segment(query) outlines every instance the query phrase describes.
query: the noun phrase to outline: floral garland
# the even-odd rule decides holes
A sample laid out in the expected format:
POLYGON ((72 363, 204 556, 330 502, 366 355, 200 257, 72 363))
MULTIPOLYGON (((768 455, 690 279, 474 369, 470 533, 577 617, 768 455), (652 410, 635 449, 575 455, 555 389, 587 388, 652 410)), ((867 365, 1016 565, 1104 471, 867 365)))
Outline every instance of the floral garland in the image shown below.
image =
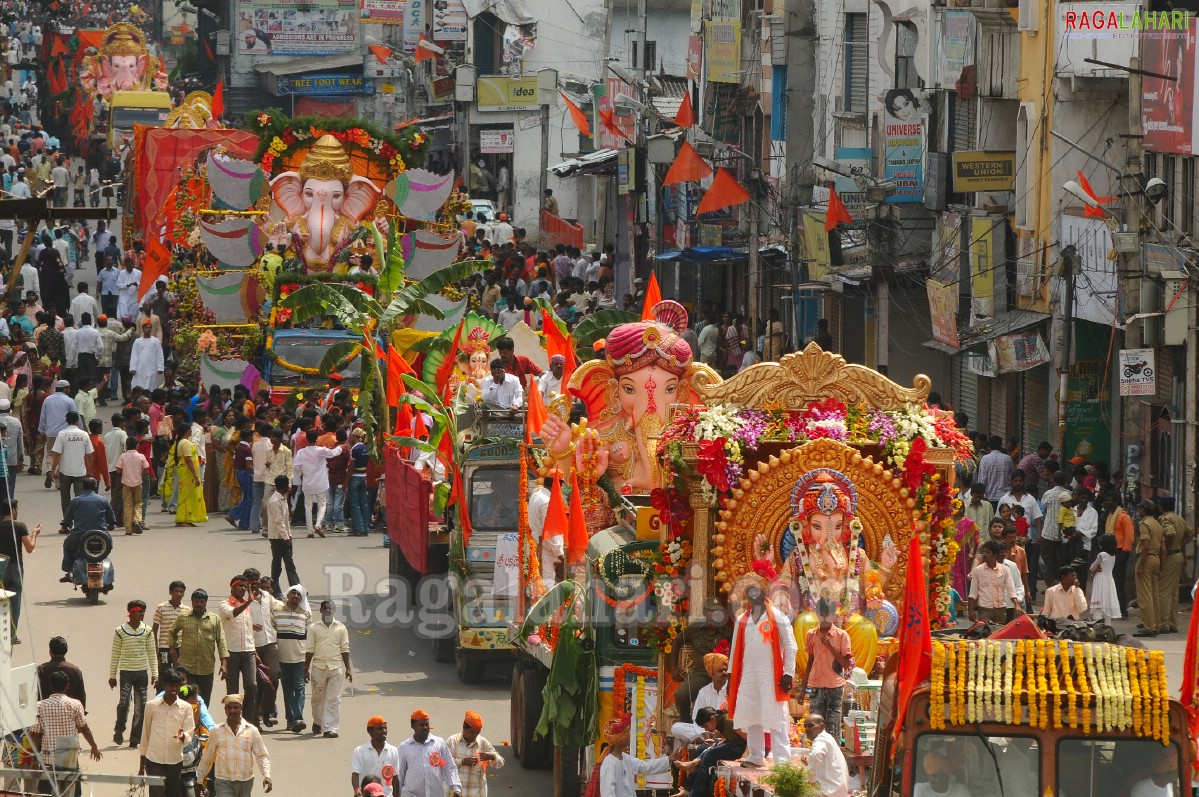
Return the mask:
POLYGON ((1170 742, 1169 697, 1163 652, 1125 648, 1113 645, 1039 640, 986 640, 974 642, 933 642, 932 667, 929 680, 930 728, 941 731, 948 724, 959 725, 998 721, 1011 725, 1024 725, 1026 708, 1029 728, 1081 729, 1083 733, 1129 731, 1138 737, 1155 739, 1167 746, 1170 742))
POLYGON ((529 455, 527 447, 522 447, 520 463, 519 504, 519 514, 518 519, 520 562, 523 579, 522 583, 526 585, 527 594, 525 598, 526 604, 521 610, 522 614, 540 598, 544 590, 541 581, 540 564, 536 541, 532 535, 528 517, 529 455))
POLYGON ((357 148, 387 164, 388 169, 395 173, 403 172, 410 166, 419 166, 425 159, 427 138, 424 133, 410 128, 399 134, 386 133, 367 123, 356 120, 351 121, 330 117, 306 117, 290 118, 280 109, 273 108, 259 112, 251 112, 246 118, 247 128, 259 134, 260 144, 254 159, 258 160, 267 174, 272 175, 278 158, 285 158, 292 149, 329 134, 349 148, 357 148))
MULTIPOLYGON (((804 409, 745 409, 721 405, 688 408, 676 414, 659 439, 657 451, 668 487, 663 491, 682 490, 680 477, 685 466, 682 454, 682 444, 698 444, 696 471, 702 478, 703 500, 716 507, 737 487, 747 465, 747 454, 758 450, 763 443, 800 444, 823 438, 882 448, 882 461, 914 492, 920 514, 916 527, 930 551, 929 605, 932 627, 949 627, 952 595, 951 570, 959 549, 953 533, 953 517, 960 505, 953 490, 924 456, 931 449, 951 449, 958 459, 973 455, 972 441, 955 425, 952 413, 933 407, 910 404, 897 411, 871 409, 862 404, 848 406, 831 397, 819 402, 812 402, 804 409)), ((713 566, 717 582, 727 584, 729 576, 719 550, 713 549, 713 566)), ((667 560, 669 540, 663 546, 663 559, 667 560)), ((805 566, 802 578, 811 581, 809 569, 805 566)), ((658 502, 665 507, 671 500, 663 496, 658 502)))
MULTIPOLYGON (((633 664, 621 664, 615 668, 613 682, 613 711, 615 719, 623 719, 625 715, 629 713, 629 707, 627 701, 627 684, 630 676, 636 679, 635 683, 640 682, 643 691, 646 678, 657 680, 658 672, 656 668, 641 667, 633 664)), ((637 705, 642 711, 634 717, 644 717, 644 705, 637 705)))
MULTIPOLYGON (((685 586, 692 555, 691 528, 693 516, 685 493, 674 480, 669 479, 665 488, 654 489, 650 498, 651 506, 659 512, 659 518, 666 524, 667 533, 654 566, 653 590, 658 607, 658 618, 669 618, 668 622, 643 630, 641 634, 665 653, 671 652, 674 639, 684 630, 689 608, 688 591, 685 586)), ((724 566, 723 555, 724 534, 716 533, 711 554, 716 558, 712 565, 718 570, 724 566)))

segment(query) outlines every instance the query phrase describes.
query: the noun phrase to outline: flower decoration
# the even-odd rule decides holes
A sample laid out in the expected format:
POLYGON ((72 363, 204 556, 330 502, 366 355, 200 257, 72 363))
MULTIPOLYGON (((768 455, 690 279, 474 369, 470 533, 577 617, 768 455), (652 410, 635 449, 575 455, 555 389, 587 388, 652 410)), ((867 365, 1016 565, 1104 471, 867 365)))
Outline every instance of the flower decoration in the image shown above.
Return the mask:
POLYGON ((429 754, 429 764, 434 767, 442 767, 446 765, 445 761, 436 751, 429 754))
POLYGON ((260 127, 266 127, 270 125, 273 120, 269 113, 261 112, 256 115, 256 121, 260 127))

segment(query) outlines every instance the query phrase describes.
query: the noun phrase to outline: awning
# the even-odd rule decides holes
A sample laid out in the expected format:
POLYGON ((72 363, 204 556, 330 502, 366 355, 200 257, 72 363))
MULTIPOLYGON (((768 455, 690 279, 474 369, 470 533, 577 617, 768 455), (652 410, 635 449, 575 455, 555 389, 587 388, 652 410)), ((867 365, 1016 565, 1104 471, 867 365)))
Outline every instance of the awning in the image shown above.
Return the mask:
POLYGON ((1051 315, 1027 310, 1016 310, 998 314, 993 318, 963 330, 960 336, 962 349, 977 348, 997 338, 1017 332, 1047 322, 1051 315))
POLYGON ((958 354, 960 350, 953 347, 940 341, 934 340, 930 340, 924 341, 922 345, 927 348, 947 354, 952 356, 958 354))
POLYGON ((685 249, 660 254, 655 256, 656 261, 668 262, 677 261, 697 263, 716 263, 721 262, 744 263, 748 261, 748 253, 728 247, 690 247, 685 249))
POLYGON ((396 132, 400 131, 411 126, 417 125, 431 129, 435 129, 446 125, 440 123, 449 121, 453 119, 454 114, 451 112, 436 116, 423 118, 411 119, 396 124, 395 128, 396 132))
POLYGON ((464 5, 469 18, 473 19, 483 12, 490 12, 504 22, 511 25, 522 25, 534 23, 536 19, 530 16, 524 6, 523 0, 464 0, 464 5))
POLYGON ((619 151, 614 149, 601 149, 574 159, 571 159, 550 167, 548 171, 558 177, 565 178, 594 174, 615 174, 619 155, 619 151))
POLYGON ((326 72, 337 69, 355 66, 362 67, 363 59, 360 54, 347 54, 343 55, 299 58, 260 63, 254 66, 255 71, 261 74, 271 74, 277 76, 282 76, 300 73, 321 71, 326 72))

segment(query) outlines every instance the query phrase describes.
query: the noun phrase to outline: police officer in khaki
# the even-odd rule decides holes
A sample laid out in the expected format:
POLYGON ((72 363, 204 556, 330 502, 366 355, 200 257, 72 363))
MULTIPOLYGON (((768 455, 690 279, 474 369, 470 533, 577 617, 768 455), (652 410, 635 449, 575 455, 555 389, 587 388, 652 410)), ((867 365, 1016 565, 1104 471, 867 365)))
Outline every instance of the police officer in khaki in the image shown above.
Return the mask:
POLYGON ((1165 549, 1157 604, 1159 612, 1157 629, 1159 633, 1174 633, 1178 631, 1177 620, 1180 579, 1185 562, 1185 551, 1194 534, 1192 527, 1175 510, 1175 499, 1169 495, 1156 500, 1160 511, 1158 519, 1163 529, 1163 544, 1165 549))
POLYGON ((1155 637, 1162 622, 1158 604, 1158 590, 1164 555, 1164 532, 1157 518, 1157 505, 1150 501, 1142 501, 1139 507, 1140 518, 1138 536, 1137 560, 1135 568, 1137 600, 1141 611, 1142 627, 1133 635, 1139 637, 1155 637))

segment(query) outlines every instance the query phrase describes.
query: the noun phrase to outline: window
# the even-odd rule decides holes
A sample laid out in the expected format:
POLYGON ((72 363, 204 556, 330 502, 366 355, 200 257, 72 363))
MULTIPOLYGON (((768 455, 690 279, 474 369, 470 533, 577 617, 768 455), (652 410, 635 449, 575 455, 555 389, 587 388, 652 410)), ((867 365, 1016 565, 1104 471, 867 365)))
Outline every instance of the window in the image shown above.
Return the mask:
POLYGON ((1166 183, 1168 191, 1166 198, 1161 204, 1165 227, 1171 229, 1174 225, 1176 216, 1175 211, 1176 185, 1176 157, 1172 155, 1162 155, 1162 178, 1166 183))
POLYGON ((517 529, 519 512, 518 485, 519 475, 516 471, 507 469, 482 469, 474 472, 470 478, 470 514, 471 524, 474 529, 490 531, 513 530, 517 529))
POLYGON ((1183 793, 1178 784, 1179 758, 1177 745, 1164 747, 1157 741, 1138 739, 1116 740, 1075 739, 1062 739, 1058 744, 1057 759, 1057 786, 1059 794, 1068 794, 1072 797, 1105 797, 1111 795, 1183 793), (1166 766, 1172 766, 1172 774, 1152 776, 1151 772, 1159 762, 1166 766), (1140 784, 1149 784, 1146 791, 1136 788, 1140 784), (1160 782, 1171 777, 1168 784, 1160 782))
POLYGON ((645 46, 644 59, 643 68, 647 75, 654 73, 657 67, 656 62, 656 41, 646 41, 645 46))
POLYGON ((844 58, 844 85, 843 110, 855 113, 866 113, 869 69, 868 60, 869 49, 868 28, 868 15, 864 13, 845 13, 844 58))
MULTIPOLYGON (((928 793, 955 793, 950 784, 959 784, 969 795, 1040 795, 1040 749, 1036 738, 1028 737, 987 737, 971 734, 932 733, 920 735, 917 741, 914 771, 915 794, 928 793), (938 756, 937 766, 926 766, 925 756, 938 756), (930 769, 938 775, 927 774, 930 769)), ((1072 787, 1066 793, 1074 795, 1072 787)))
MULTIPOLYGON (((322 336, 315 329, 312 334, 289 336, 275 336, 271 347, 278 359, 271 365, 269 382, 272 387, 322 387, 326 380, 322 376, 310 375, 284 367, 283 362, 307 369, 318 368, 330 347, 348 340, 343 336, 322 336)), ((344 376, 342 386, 346 388, 357 388, 361 380, 362 357, 355 357, 340 373, 344 376)))
POLYGON ((1191 235, 1194 228, 1195 202, 1195 160, 1191 157, 1186 157, 1181 160, 1182 171, 1179 198, 1181 204, 1179 226, 1182 232, 1187 235, 1191 235))
POLYGON ((473 40, 472 59, 478 75, 482 76, 499 74, 502 70, 502 57, 503 51, 502 36, 505 25, 493 14, 484 11, 476 17, 473 24, 473 40))
POLYGON ((918 39, 918 33, 916 28, 911 22, 899 22, 896 26, 896 88, 923 88, 923 82, 915 69, 915 58, 918 39))

